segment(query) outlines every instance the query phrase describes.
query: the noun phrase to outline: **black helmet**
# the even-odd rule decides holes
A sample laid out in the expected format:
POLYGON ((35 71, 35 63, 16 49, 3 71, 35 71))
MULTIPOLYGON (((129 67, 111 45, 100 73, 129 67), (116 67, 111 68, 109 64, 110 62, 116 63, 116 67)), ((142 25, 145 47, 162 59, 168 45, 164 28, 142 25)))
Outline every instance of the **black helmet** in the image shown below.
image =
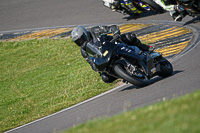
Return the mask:
POLYGON ((80 26, 76 27, 76 28, 72 30, 71 34, 72 36, 72 40, 79 46, 83 45, 85 42, 91 40, 89 38, 90 36, 88 30, 84 29, 86 28, 82 26, 80 26))

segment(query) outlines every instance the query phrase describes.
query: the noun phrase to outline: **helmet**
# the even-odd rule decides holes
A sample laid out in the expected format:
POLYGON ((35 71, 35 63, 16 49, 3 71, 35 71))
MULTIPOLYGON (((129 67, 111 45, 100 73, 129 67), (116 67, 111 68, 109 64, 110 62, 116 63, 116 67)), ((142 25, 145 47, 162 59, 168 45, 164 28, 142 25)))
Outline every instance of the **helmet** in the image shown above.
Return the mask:
POLYGON ((90 37, 88 30, 84 29, 86 28, 82 26, 80 26, 76 27, 76 28, 72 30, 71 34, 72 36, 72 40, 79 46, 83 45, 85 42, 90 40, 89 36, 90 37))

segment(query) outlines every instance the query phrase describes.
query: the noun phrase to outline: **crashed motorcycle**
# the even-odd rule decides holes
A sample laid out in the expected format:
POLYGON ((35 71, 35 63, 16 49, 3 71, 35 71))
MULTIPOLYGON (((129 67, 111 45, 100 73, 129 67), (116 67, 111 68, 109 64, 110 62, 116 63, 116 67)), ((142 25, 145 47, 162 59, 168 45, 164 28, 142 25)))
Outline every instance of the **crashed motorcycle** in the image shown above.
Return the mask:
POLYGON ((135 85, 141 87, 146 86, 150 84, 150 79, 155 76, 157 75, 162 77, 166 77, 170 76, 173 72, 173 67, 171 63, 160 54, 154 51, 155 52, 142 52, 138 47, 134 46, 130 46, 120 42, 115 39, 110 40, 112 41, 103 42, 101 48, 102 49, 95 49, 91 50, 94 51, 89 53, 94 53, 95 55, 96 56, 92 58, 92 60, 95 64, 96 68, 101 72, 107 73, 107 74, 116 78, 124 79, 122 81, 127 82, 135 85))
POLYGON ((185 10, 189 16, 194 17, 196 17, 200 15, 200 1, 198 0, 170 0, 169 2, 164 0, 164 1, 166 4, 167 5, 177 5, 177 8, 179 8, 175 10, 179 10, 178 11, 180 10, 181 11, 185 10))
POLYGON ((192 17, 196 17, 200 15, 200 1, 198 0, 181 0, 177 1, 177 3, 180 7, 185 9, 188 13, 188 15, 192 17))
MULTIPOLYGON (((117 12, 119 12, 125 15, 125 14, 134 15, 138 15, 138 13, 134 13, 131 8, 131 4, 132 5, 137 8, 138 11, 140 12, 144 12, 151 11, 157 13, 163 13, 164 11, 164 9, 159 5, 152 0, 130 0, 128 1, 128 5, 126 4, 125 4, 124 0, 121 0, 118 8, 114 10, 117 12)), ((103 5, 111 9, 112 11, 115 4, 115 1, 113 0, 103 0, 103 5)))

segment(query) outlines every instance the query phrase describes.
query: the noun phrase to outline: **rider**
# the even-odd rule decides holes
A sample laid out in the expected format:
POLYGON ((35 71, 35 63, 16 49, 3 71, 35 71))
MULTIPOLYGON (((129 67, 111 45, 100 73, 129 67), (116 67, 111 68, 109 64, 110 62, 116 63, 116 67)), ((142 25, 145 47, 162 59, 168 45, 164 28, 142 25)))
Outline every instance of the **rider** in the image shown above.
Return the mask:
POLYGON ((177 4, 176 0, 154 0, 155 2, 161 6, 166 10, 170 12, 169 13, 172 17, 174 21, 182 21, 183 18, 187 15, 188 15, 187 11, 182 8, 178 5, 177 4))
POLYGON ((143 11, 139 11, 129 0, 123 0, 123 3, 121 3, 121 0, 114 0, 113 4, 112 4, 111 8, 113 11, 120 10, 122 14, 126 14, 126 10, 129 12, 131 12, 135 14, 143 13, 141 12, 143 11))
MULTIPOLYGON (((96 67, 94 63, 91 59, 93 58, 91 50, 92 51, 94 51, 94 49, 101 49, 102 44, 107 43, 111 43, 110 41, 113 39, 118 39, 127 44, 130 45, 139 47, 141 50, 146 51, 152 52, 154 49, 154 47, 151 47, 141 43, 140 41, 133 32, 131 32, 123 34, 120 35, 120 31, 118 26, 116 25, 112 25, 110 26, 96 26, 88 30, 84 27, 83 26, 79 26, 73 29, 71 33, 72 37, 72 39, 81 49, 81 53, 82 55, 85 59, 91 66, 93 70, 99 72, 104 82, 109 83, 110 83, 117 79, 116 78, 111 76, 106 73, 100 73, 96 67), (113 36, 107 36, 107 34, 111 34, 109 33, 113 33, 113 36)), ((136 58, 141 58, 138 54, 138 57, 136 58)))

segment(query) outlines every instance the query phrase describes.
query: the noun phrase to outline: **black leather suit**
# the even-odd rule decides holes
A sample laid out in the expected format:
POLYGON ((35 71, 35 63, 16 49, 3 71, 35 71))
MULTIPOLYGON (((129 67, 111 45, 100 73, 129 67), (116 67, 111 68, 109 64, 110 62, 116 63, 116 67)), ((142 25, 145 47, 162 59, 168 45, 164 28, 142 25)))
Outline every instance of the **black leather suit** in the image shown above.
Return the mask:
MULTIPOLYGON (((99 48, 103 42, 109 41, 114 38, 116 38, 119 36, 119 34, 122 42, 129 45, 133 46, 137 46, 139 48, 144 51, 148 51, 149 50, 149 46, 142 44, 140 41, 133 32, 126 33, 121 35, 120 34, 120 31, 118 26, 117 25, 113 25, 111 26, 100 26, 94 27, 88 30, 90 35, 91 40, 89 42, 85 42, 81 47, 81 53, 82 55, 85 59, 91 66, 93 70, 98 72, 98 70, 95 66, 95 65, 91 59, 92 55, 89 51, 88 53, 88 49, 95 48, 99 48), (105 36, 110 33, 113 33, 113 36, 105 36)), ((100 73, 101 77, 102 75, 102 80, 107 83, 110 83, 117 79, 105 73, 100 73)))

